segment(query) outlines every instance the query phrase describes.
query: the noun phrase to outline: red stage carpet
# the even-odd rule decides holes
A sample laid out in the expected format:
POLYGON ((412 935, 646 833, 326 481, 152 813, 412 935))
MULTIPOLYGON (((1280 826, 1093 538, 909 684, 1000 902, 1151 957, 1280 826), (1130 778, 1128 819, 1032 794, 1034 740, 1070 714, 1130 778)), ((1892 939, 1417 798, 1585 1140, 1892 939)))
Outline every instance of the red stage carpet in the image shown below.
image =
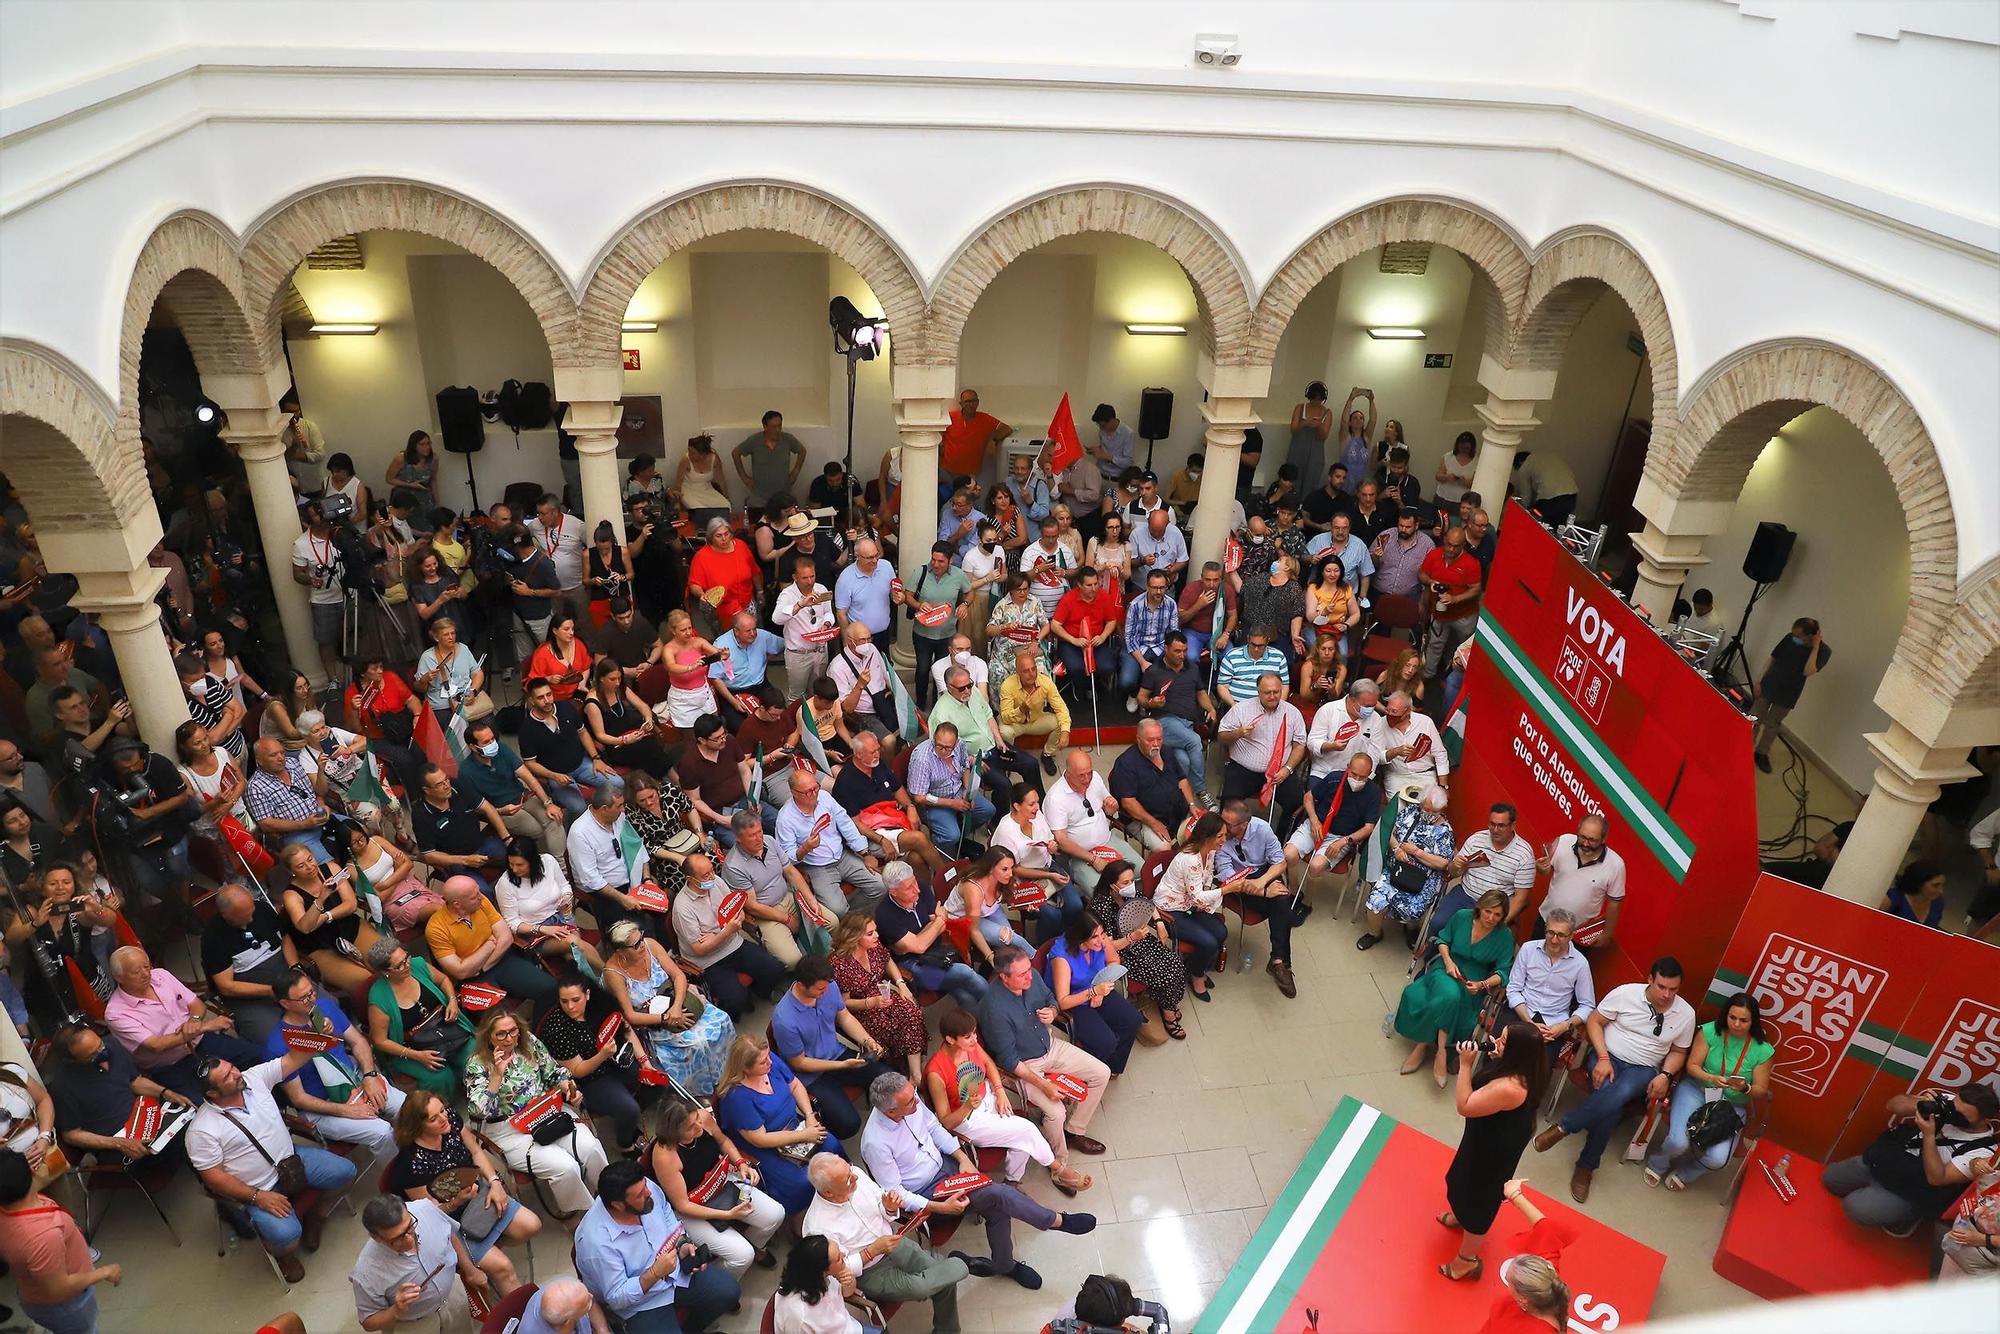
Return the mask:
POLYGON ((1767 1140, 1754 1150, 1711 1265, 1715 1272, 1758 1296, 1773 1300, 1807 1295, 1922 1282, 1928 1275, 1925 1233, 1899 1240, 1878 1229, 1858 1227, 1846 1219, 1838 1198, 1823 1188, 1821 1164, 1794 1153, 1787 1172, 1798 1198, 1789 1202, 1781 1199, 1759 1165, 1774 1164, 1787 1150, 1767 1140))
MULTIPOLYGON (((1457 1236, 1434 1221, 1444 1208, 1443 1177, 1453 1150, 1348 1096, 1342 1102, 1195 1327, 1196 1334, 1293 1334, 1310 1329, 1306 1309, 1316 1310, 1323 1334, 1345 1331, 1470 1331, 1478 1328, 1502 1288, 1498 1272, 1527 1226, 1511 1206, 1505 1206, 1485 1247, 1486 1271, 1475 1283, 1450 1283, 1435 1272, 1454 1253, 1457 1236)), ((1634 1326, 1649 1313, 1664 1263, 1663 1255, 1565 1206, 1532 1193, 1540 1209, 1577 1227, 1579 1238, 1562 1256, 1561 1272, 1574 1293, 1571 1330, 1606 1331, 1634 1326)))

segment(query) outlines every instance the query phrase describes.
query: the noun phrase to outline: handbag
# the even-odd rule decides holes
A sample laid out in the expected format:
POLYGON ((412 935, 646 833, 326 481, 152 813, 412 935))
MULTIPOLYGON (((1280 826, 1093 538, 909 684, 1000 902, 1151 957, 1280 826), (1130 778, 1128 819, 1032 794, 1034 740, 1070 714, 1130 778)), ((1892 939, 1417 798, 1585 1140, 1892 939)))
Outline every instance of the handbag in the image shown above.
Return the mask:
POLYGON ((1397 892, 1407 894, 1422 892, 1429 879, 1429 869, 1421 864, 1398 859, 1389 873, 1388 879, 1390 887, 1397 892))
POLYGON ((248 1129, 230 1112, 225 1110, 223 1114, 228 1123, 238 1132, 277 1173, 278 1192, 291 1199, 306 1191, 310 1185, 302 1159, 294 1150, 281 1159, 274 1158, 248 1129))
POLYGON ((445 1007, 439 1004, 425 1012, 414 1026, 407 1031, 405 1040, 408 1045, 421 1049, 439 1052, 449 1060, 472 1039, 463 1024, 455 1022, 448 1023, 444 1021, 445 1007))
POLYGON ((1718 1099, 1701 1103, 1689 1114, 1686 1125, 1690 1147, 1697 1150, 1706 1149, 1728 1141, 1741 1131, 1745 1123, 1744 1113, 1738 1105, 1726 1099, 1718 1099))
MULTIPOLYGON (((506 1206, 496 1209, 489 1204, 486 1190, 478 1190, 461 1211, 457 1221, 462 1238, 469 1242, 481 1242, 495 1230, 506 1211, 506 1206)), ((464 1190, 467 1180, 459 1179, 456 1188, 439 1197, 439 1183, 471 1172, 470 1168, 456 1168, 443 1172, 430 1188, 431 1197, 441 1206, 464 1190)), ((501 1185, 504 1192, 505 1186, 503 1178, 501 1185)))
POLYGON ((544 1146, 556 1143, 571 1136, 576 1128, 576 1122, 573 1114, 566 1110, 559 1110, 537 1122, 529 1134, 535 1143, 544 1146))

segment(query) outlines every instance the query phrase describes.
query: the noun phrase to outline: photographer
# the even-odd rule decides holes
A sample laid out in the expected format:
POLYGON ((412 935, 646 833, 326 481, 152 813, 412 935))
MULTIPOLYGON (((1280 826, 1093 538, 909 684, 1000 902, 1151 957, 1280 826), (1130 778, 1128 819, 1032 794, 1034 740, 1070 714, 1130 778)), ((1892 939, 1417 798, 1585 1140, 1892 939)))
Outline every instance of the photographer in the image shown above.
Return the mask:
POLYGON ((1939 1217, 1963 1191, 1971 1176, 1971 1163, 1992 1154, 2000 1140, 2000 1095, 1988 1084, 1970 1084, 1954 1092, 1934 1088, 1920 1095, 1899 1095, 1888 1100, 1889 1126, 1860 1155, 1829 1164, 1822 1178, 1827 1189, 1841 1198, 1843 1211, 1857 1225, 1879 1227, 1898 1237, 1907 1237, 1925 1220, 1939 1217))
POLYGON ((650 493, 626 496, 626 558, 632 574, 631 592, 640 613, 655 626, 662 624, 667 613, 679 607, 683 599, 677 593, 685 584, 681 552, 674 532, 668 525, 666 504, 650 493))
POLYGON ((107 809, 101 802, 98 808, 99 838, 122 844, 131 887, 144 899, 167 899, 185 912, 192 869, 189 862, 188 832, 199 809, 176 764, 167 757, 149 751, 140 740, 120 736, 109 743, 107 767, 116 797, 129 820, 106 820, 107 809))
POLYGON ((330 679, 337 678, 345 615, 345 560, 335 537, 335 528, 319 501, 302 504, 299 513, 305 529, 293 544, 292 571, 293 581, 308 588, 313 638, 320 654, 324 675, 330 679))

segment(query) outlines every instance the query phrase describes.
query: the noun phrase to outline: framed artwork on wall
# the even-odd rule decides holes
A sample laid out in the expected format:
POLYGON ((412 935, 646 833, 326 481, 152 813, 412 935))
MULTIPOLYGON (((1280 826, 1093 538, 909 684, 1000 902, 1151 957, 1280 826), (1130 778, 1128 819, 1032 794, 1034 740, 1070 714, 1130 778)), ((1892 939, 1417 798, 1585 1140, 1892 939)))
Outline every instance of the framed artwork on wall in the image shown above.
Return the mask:
POLYGON ((660 395, 629 395, 621 398, 621 415, 617 431, 618 455, 626 459, 645 453, 658 458, 664 455, 664 425, 662 401, 660 395))

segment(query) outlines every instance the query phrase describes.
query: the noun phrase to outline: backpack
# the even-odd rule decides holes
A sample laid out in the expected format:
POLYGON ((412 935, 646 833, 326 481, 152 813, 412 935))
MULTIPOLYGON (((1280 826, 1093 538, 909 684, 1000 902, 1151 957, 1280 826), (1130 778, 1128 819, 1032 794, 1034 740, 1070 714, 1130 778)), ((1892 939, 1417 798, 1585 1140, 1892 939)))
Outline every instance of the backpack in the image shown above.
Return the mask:
POLYGON ((515 428, 517 433, 522 430, 539 430, 548 428, 553 421, 554 399, 550 386, 543 382, 528 382, 518 385, 515 428))

